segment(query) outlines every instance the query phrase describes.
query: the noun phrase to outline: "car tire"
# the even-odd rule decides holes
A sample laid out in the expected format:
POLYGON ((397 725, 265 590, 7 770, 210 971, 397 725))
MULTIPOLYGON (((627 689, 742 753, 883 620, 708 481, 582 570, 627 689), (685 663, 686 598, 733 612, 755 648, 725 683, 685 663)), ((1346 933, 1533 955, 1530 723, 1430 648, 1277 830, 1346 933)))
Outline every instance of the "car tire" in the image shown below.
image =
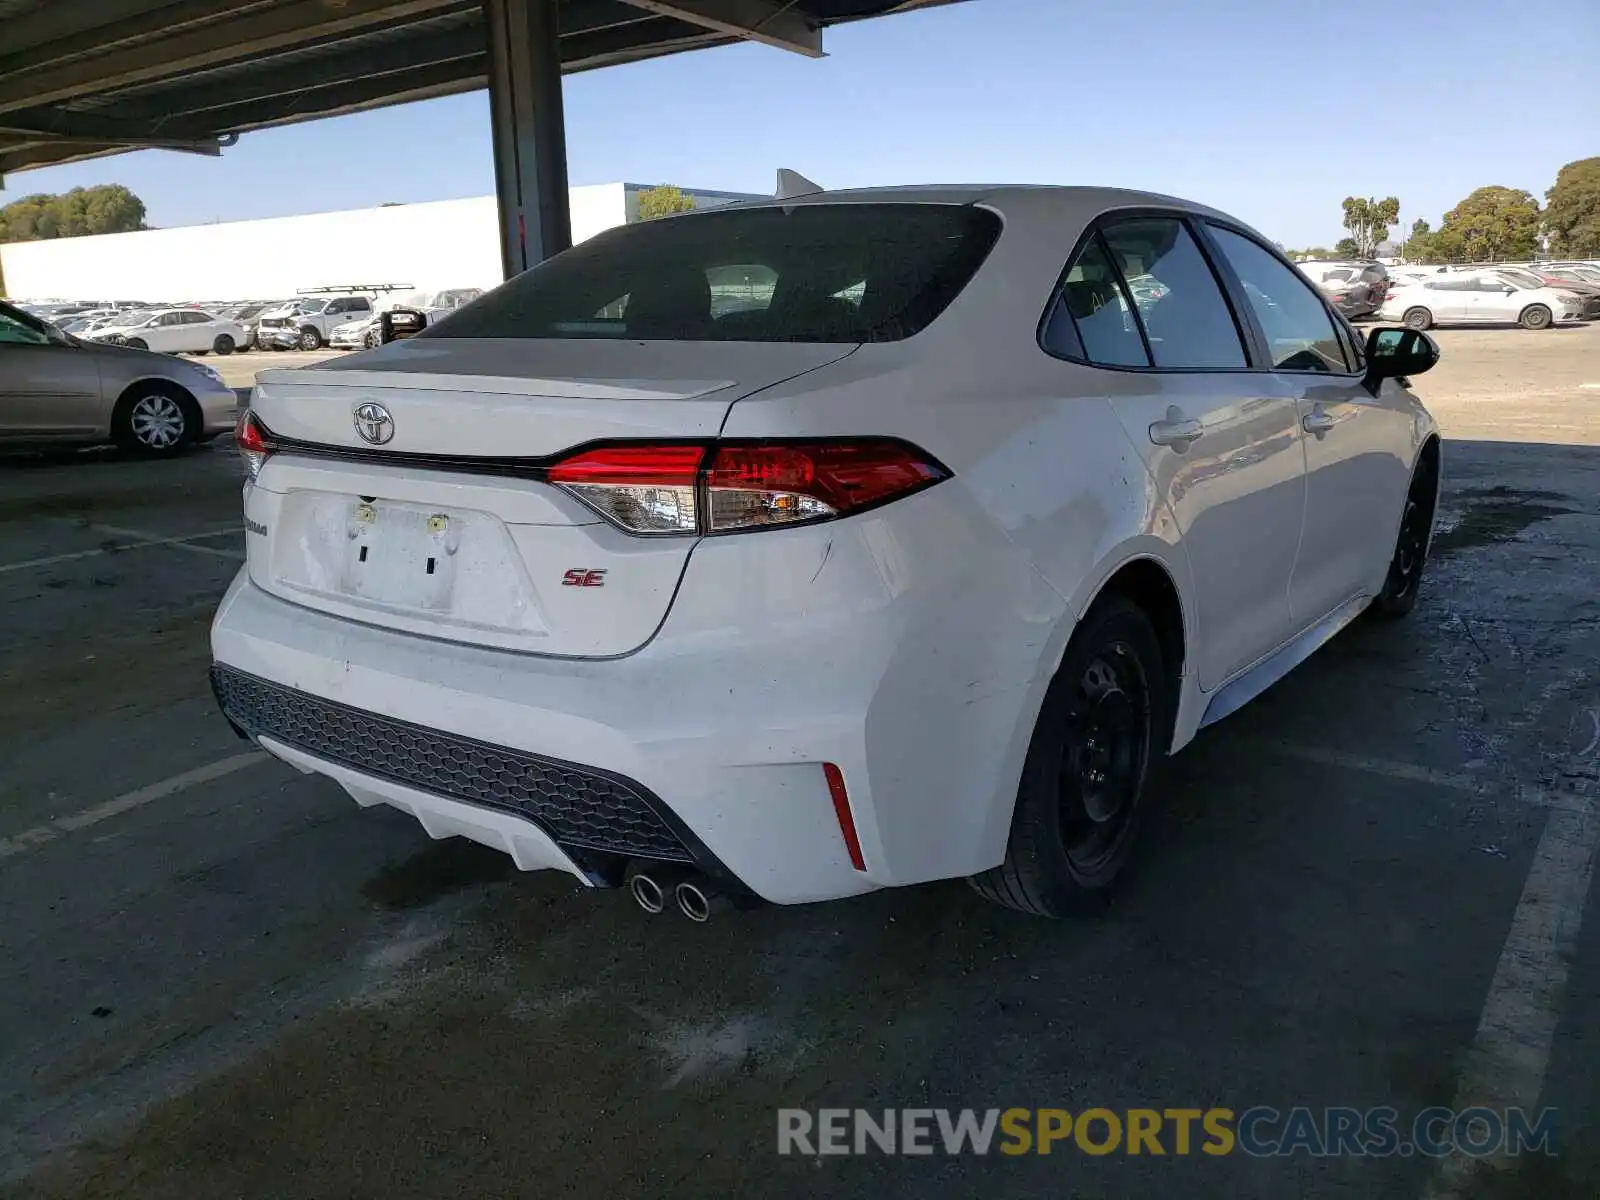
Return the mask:
POLYGON ((1132 601, 1114 593, 1098 600, 1076 629, 1045 696, 1026 756, 1003 863, 968 880, 985 899, 1023 912, 1053 918, 1090 914, 1102 909, 1131 859, 1150 808, 1149 785, 1169 745, 1171 721, 1162 651, 1149 617, 1132 601))
POLYGON ((373 349, 377 348, 382 344, 381 339, 381 333, 377 330, 369 330, 364 336, 364 347, 368 349, 373 349))
POLYGON ((1383 587, 1370 605, 1369 612, 1381 618, 1396 619, 1409 614, 1415 606, 1426 563, 1432 532, 1437 494, 1438 458, 1430 452, 1419 461, 1407 491, 1395 548, 1383 587))
POLYGON ((1553 315, 1549 308, 1541 304, 1536 304, 1528 307, 1519 315, 1519 323, 1524 329, 1536 330, 1548 328, 1553 322, 1553 315))
POLYGON ((1430 310, 1424 307, 1418 306, 1406 310, 1402 319, 1402 324, 1407 328, 1418 331, 1425 331, 1431 328, 1434 323, 1433 315, 1430 310))
POLYGON ((301 328, 297 342, 297 348, 303 351, 313 351, 321 349, 323 345, 323 340, 319 331, 313 327, 307 327, 301 328))
POLYGON ((232 355, 236 347, 234 340, 230 335, 222 334, 215 339, 212 347, 216 354, 220 356, 232 355))
POLYGON ((131 386, 118 401, 112 418, 112 438, 124 451, 149 457, 166 457, 182 452, 198 437, 201 425, 198 408, 192 397, 173 384, 162 382, 147 382, 131 386))
POLYGON ((140 338, 130 338, 124 340, 121 344, 133 349, 148 350, 148 343, 144 340, 140 338))

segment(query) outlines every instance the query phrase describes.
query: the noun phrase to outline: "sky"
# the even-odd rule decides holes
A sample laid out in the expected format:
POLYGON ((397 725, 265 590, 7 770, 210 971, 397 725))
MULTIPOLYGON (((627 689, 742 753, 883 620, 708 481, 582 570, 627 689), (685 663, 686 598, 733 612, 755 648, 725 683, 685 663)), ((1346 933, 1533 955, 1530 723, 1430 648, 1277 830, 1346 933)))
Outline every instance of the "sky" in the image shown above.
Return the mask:
MULTIPOLYGON (((1414 0, 1380 10, 1288 0, 971 0, 965 3, 829 29, 821 61, 755 44, 720 48, 568 76, 563 86, 571 183, 632 182, 771 193, 777 167, 791 167, 826 187, 943 182, 1092 184, 1161 190, 1227 211, 1291 248, 1331 244, 1342 235, 1340 202, 1346 195, 1399 196, 1403 228, 1419 215, 1433 222, 1476 187, 1494 184, 1526 189, 1541 200, 1562 164, 1600 152, 1600 3, 1540 10, 1523 0, 1414 0)), ((475 93, 248 134, 218 159, 153 151, 9 175, 0 204, 28 193, 120 181, 145 200, 151 225, 170 226, 483 195, 494 191, 487 95, 475 93)))

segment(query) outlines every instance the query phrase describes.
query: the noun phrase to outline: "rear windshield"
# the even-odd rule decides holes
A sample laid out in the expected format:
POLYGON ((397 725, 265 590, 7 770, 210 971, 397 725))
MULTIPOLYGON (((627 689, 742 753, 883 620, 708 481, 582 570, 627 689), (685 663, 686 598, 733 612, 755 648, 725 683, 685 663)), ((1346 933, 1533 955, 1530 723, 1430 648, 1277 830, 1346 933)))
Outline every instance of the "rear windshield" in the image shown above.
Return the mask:
POLYGON ((643 222, 614 228, 533 268, 422 331, 420 337, 793 342, 882 342, 910 337, 935 319, 969 281, 999 236, 1000 219, 987 209, 941 204, 886 203, 882 204, 823 204, 731 210, 643 222))

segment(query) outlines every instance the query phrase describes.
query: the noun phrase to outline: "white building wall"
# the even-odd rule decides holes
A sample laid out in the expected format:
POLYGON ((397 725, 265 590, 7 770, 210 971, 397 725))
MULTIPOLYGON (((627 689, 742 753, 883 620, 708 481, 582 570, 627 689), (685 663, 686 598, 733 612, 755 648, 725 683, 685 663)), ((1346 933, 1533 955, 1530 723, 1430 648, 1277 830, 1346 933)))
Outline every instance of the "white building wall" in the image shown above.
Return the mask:
MULTIPOLYGON (((306 288, 355 284, 407 284, 420 290, 494 286, 502 280, 496 202, 493 196, 280 218, 0 245, 0 262, 8 293, 15 298, 128 299, 169 302, 286 297, 306 288)), ((637 186, 620 182, 571 188, 570 197, 573 239, 578 242, 637 216, 637 186)), ((742 198, 732 192, 690 192, 703 207, 742 198)))

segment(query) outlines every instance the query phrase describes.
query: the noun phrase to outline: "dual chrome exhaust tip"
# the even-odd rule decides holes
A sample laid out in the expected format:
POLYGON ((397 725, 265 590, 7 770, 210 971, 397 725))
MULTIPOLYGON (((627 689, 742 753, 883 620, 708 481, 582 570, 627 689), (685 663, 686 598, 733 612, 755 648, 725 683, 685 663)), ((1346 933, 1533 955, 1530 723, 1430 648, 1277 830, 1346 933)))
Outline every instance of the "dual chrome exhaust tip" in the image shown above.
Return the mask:
POLYGON ((685 917, 696 923, 705 923, 715 914, 732 907, 732 899, 703 875, 685 868, 650 862, 631 864, 626 874, 625 885, 636 904, 647 913, 660 914, 673 905, 685 917))

